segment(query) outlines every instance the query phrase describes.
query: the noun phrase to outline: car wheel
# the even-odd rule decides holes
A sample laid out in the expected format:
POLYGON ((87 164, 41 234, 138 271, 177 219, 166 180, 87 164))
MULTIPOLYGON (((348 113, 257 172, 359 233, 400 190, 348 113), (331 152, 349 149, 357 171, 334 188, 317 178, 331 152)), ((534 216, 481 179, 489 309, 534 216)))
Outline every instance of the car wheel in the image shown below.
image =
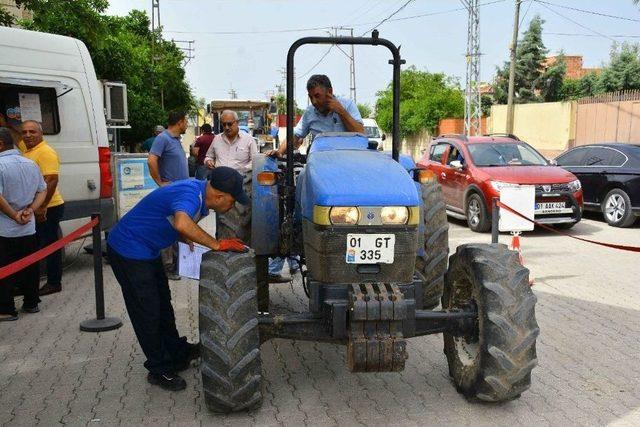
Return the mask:
POLYGON ((635 217, 632 211, 630 198, 625 191, 616 188, 608 192, 601 207, 605 219, 608 224, 615 227, 630 227, 635 221, 635 217))
POLYGON ((476 193, 470 195, 467 201, 466 212, 467 222, 470 229, 475 232, 485 232, 489 230, 491 224, 489 222, 487 209, 481 196, 476 193))

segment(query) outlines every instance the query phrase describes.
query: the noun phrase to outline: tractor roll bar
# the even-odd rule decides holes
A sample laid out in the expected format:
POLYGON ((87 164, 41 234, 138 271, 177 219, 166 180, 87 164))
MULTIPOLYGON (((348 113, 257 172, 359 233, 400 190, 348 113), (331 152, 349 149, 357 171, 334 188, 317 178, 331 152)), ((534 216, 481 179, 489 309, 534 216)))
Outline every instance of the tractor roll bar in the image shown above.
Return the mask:
POLYGON ((299 39, 292 44, 287 55, 287 103, 286 107, 287 119, 287 165, 286 182, 287 186, 294 187, 294 177, 293 144, 294 136, 293 132, 294 112, 294 56, 297 49, 301 46, 307 44, 329 44, 352 45, 370 45, 374 46, 381 45, 387 47, 391 52, 394 58, 388 62, 393 66, 392 95, 393 93, 392 107, 393 115, 392 138, 392 158, 398 162, 400 141, 399 134, 399 104, 400 82, 400 67, 405 61, 401 59, 399 48, 389 41, 378 37, 378 31, 374 30, 371 37, 307 37, 299 39))

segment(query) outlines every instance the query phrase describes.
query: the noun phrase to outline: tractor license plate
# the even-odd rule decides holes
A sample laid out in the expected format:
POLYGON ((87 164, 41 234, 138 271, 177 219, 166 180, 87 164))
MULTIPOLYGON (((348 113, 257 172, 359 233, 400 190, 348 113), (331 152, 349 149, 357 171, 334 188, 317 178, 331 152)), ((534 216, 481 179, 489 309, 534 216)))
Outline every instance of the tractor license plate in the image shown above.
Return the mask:
POLYGON ((552 214, 565 213, 567 209, 565 207, 565 202, 542 202, 535 204, 535 214, 552 214))
POLYGON ((391 264, 394 262, 394 258, 395 234, 347 234, 346 263, 355 264, 380 264, 378 263, 391 264))

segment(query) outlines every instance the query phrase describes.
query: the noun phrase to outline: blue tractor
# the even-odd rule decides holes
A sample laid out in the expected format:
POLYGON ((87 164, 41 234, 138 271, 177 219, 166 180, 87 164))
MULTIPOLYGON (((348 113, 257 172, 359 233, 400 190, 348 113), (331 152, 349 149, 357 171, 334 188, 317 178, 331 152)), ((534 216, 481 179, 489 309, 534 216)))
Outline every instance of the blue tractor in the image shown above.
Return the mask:
POLYGON ((462 244, 448 260, 448 223, 439 185, 431 172, 417 169, 411 157, 399 156, 399 94, 401 57, 397 47, 374 31, 371 37, 306 37, 293 43, 287 56, 287 141, 293 141, 293 66, 296 49, 305 44, 348 44, 386 46, 393 56, 393 152, 381 152, 363 135, 351 133, 322 134, 316 137, 305 156, 294 155, 293 144, 288 144, 285 163, 261 155, 254 162, 250 181, 252 194, 251 251, 245 254, 208 252, 202 261, 199 300, 200 341, 202 348, 201 371, 206 404, 211 411, 225 413, 258 407, 262 401, 260 343, 276 338, 330 342, 346 345, 348 369, 354 372, 402 371, 408 358, 405 339, 442 332, 450 374, 457 390, 469 398, 497 402, 516 398, 530 386, 531 372, 536 364, 536 339, 539 332, 534 313, 536 298, 529 287, 528 270, 518 263, 517 254, 501 244, 462 244), (308 312, 272 314, 269 304, 268 257, 299 256, 304 269, 302 284, 308 297, 308 312))

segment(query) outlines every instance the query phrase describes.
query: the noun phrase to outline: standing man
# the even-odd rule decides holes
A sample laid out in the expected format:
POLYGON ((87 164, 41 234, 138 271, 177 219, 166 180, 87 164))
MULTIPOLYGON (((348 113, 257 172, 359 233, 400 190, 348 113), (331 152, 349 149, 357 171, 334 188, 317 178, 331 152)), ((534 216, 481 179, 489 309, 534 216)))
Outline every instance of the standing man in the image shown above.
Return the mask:
POLYGON ((227 212, 236 202, 247 203, 248 199, 242 188, 242 177, 230 168, 220 167, 213 170, 209 181, 183 180, 158 188, 145 197, 120 220, 109 234, 107 241, 107 250, 113 272, 122 289, 125 304, 138 340, 147 359, 144 365, 149 371, 147 381, 172 391, 183 390, 187 382, 176 373, 188 368, 190 361, 199 357, 199 345, 187 343, 186 337, 180 337, 177 331, 168 283, 159 252, 180 238, 192 246, 194 241, 215 251, 247 251, 246 247, 239 239, 216 240, 196 224, 200 218, 207 215, 210 209, 220 212, 227 212))
MULTIPOLYGON (((330 79, 325 75, 312 75, 307 82, 307 89, 311 104, 305 111, 301 119, 294 129, 295 140, 294 147, 298 149, 309 132, 314 138, 318 133, 329 132, 353 132, 364 133, 363 121, 354 101, 334 96, 330 79)), ((272 151, 267 155, 281 157, 286 155, 287 140, 276 150, 272 151)))
MULTIPOLYGON (((252 159, 258 152, 255 141, 250 134, 239 131, 238 118, 236 111, 226 110, 221 113, 220 119, 224 132, 215 136, 211 145, 206 153, 204 163, 210 169, 225 166, 234 169, 246 177, 251 174, 252 159)), ((216 214, 216 233, 218 238, 229 238, 236 237, 250 244, 250 229, 251 211, 250 206, 241 206, 235 205, 227 214, 216 214)))
POLYGON ((143 142, 141 146, 142 151, 145 152, 149 152, 151 148, 156 137, 163 132, 164 132, 165 128, 160 125, 156 125, 158 126, 155 126, 153 131, 154 135, 150 137, 143 142))
POLYGON ((193 147, 193 151, 196 156, 196 170, 195 177, 196 179, 205 180, 209 172, 209 168, 204 163, 207 152, 213 141, 214 137, 211 125, 205 122, 200 129, 202 133, 196 140, 193 147))
MULTIPOLYGON (((34 162, 25 158, 15 149, 11 132, 6 128, 0 128, 0 267, 10 264, 36 251, 38 246, 36 237, 35 220, 33 214, 45 200, 47 187, 38 167, 34 162)), ((13 294, 14 285, 21 286, 24 296, 22 311, 29 313, 37 313, 40 300, 38 294, 39 277, 38 264, 34 263, 11 275, 0 280, 0 321, 13 321, 18 319, 13 294)))
MULTIPOLYGON (((47 186, 47 191, 45 199, 41 206, 34 211, 36 219, 36 232, 39 248, 45 247, 58 240, 59 224, 64 214, 64 202, 57 188, 60 164, 58 154, 43 138, 43 131, 40 123, 32 120, 22 122, 22 140, 24 144, 24 150, 23 155, 37 164, 47 186)), ((47 277, 47 282, 39 291, 40 296, 61 292, 62 264, 62 251, 58 250, 47 257, 46 261, 47 277)))
MULTIPOLYGON (((189 178, 187 156, 181 144, 181 135, 184 134, 188 126, 186 115, 183 111, 173 111, 169 113, 168 122, 168 128, 161 133, 155 138, 148 155, 148 165, 151 176, 158 186, 162 187, 172 182, 189 178)), ((167 275, 170 280, 180 280, 180 276, 176 272, 176 260, 175 247, 172 245, 163 250, 162 257, 167 275)))

